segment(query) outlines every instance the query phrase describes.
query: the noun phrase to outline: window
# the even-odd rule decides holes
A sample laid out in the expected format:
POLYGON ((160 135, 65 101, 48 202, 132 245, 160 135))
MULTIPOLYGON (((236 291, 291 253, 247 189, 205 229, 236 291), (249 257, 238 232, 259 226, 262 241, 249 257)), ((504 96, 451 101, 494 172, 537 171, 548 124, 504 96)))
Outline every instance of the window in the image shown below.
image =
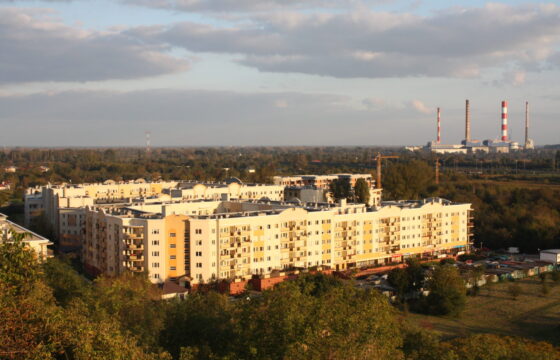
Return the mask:
POLYGON ((176 270, 176 267, 175 266, 171 266, 170 269, 172 271, 176 270))
POLYGON ((159 263, 157 262, 153 263, 152 262, 152 267, 155 268, 159 268, 159 263))
POLYGON ((202 263, 196 263, 196 267, 198 268, 202 268, 202 263))
POLYGON ((152 243, 152 245, 156 245, 155 246, 159 245, 159 240, 153 240, 152 243))
POLYGON ((202 252, 201 251, 197 251, 196 254, 196 256, 201 257, 202 256, 202 252))
POLYGON ((170 259, 175 260, 176 259, 176 255, 170 255, 170 259))
POLYGON ((170 244, 170 248, 176 248, 176 244, 170 244))
POLYGON ((159 256, 159 251, 153 251, 152 254, 152 256, 159 256))
POLYGON ((202 234, 202 229, 195 229, 195 234, 202 234))
POLYGON ((172 237, 176 237, 176 233, 170 233, 169 236, 172 237))

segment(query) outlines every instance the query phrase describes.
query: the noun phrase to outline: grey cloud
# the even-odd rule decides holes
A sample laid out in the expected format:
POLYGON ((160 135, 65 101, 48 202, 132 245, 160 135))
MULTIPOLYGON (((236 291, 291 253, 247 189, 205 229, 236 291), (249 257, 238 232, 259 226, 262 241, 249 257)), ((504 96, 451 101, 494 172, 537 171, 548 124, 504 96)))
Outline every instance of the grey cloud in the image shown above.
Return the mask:
MULTIPOLYGON (((3 3, 7 3, 24 2, 30 2, 34 1, 36 2, 38 0, 0 0, 0 4, 3 3)), ((42 0, 40 1, 47 2, 71 2, 74 0, 42 0)))
POLYGON ((97 145, 143 145, 144 131, 151 130, 154 146, 189 145, 293 145, 398 144, 429 136, 430 129, 419 130, 412 135, 398 130, 418 121, 417 115, 407 110, 384 109, 369 111, 352 107, 350 99, 343 96, 293 93, 241 93, 220 91, 151 90, 131 92, 75 91, 55 93, 40 93, 26 96, 0 95, 0 124, 10 124, 10 135, 0 134, 0 145, 97 145))
POLYGON ((84 30, 67 26, 50 18, 48 10, 4 8, 0 10, 0 83, 7 83, 49 81, 84 81, 140 78, 188 70, 188 63, 167 54, 170 46, 154 43, 147 44, 123 30, 100 32, 84 30))
POLYGON ((393 0, 121 0, 126 3, 141 6, 178 11, 193 12, 219 12, 223 13, 230 12, 267 12, 273 10, 289 8, 294 9, 306 9, 319 7, 326 8, 344 8, 362 5, 363 4, 376 4, 393 2, 393 0))
MULTIPOLYGON (((251 23, 228 28, 185 22, 145 34, 145 38, 160 41, 195 51, 237 54, 241 55, 240 63, 263 71, 286 72, 296 72, 339 77, 392 77, 415 76, 476 77, 486 68, 504 66, 513 63, 526 69, 545 68, 553 50, 560 42, 560 7, 553 5, 534 5, 514 6, 490 4, 481 8, 455 9, 442 12, 430 17, 402 14, 362 11, 339 14, 317 14, 287 13, 259 15, 254 16, 251 23)), ((148 31, 139 27, 133 31, 141 34, 148 31)))

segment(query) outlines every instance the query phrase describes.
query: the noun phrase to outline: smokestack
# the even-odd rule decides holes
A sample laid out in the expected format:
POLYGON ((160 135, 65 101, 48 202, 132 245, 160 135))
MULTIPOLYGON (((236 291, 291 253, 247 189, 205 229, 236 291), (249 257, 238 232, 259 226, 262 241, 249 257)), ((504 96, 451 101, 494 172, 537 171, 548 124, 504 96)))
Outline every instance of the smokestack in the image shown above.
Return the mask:
POLYGON ((502 132, 501 140, 504 141, 508 141, 508 124, 507 105, 507 101, 502 101, 502 124, 501 128, 502 132))
POLYGON ((525 118, 525 146, 526 148, 529 142, 529 105, 528 101, 526 101, 525 118))
POLYGON ((437 144, 440 144, 441 140, 441 122, 440 109, 438 106, 437 111, 437 144))
POLYGON ((466 106, 465 121, 466 119, 465 128, 465 139, 466 143, 467 143, 471 141, 471 130, 470 111, 470 106, 468 98, 466 101, 466 106))

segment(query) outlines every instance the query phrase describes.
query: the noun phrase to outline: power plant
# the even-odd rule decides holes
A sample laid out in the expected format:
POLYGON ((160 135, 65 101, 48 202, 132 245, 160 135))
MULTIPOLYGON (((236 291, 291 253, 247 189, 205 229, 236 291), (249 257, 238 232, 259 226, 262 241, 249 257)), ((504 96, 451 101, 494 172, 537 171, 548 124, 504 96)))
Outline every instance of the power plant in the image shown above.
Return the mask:
POLYGON ((526 101, 525 116, 525 142, 523 147, 520 147, 519 143, 510 140, 508 132, 508 101, 501 101, 501 129, 500 138, 483 140, 476 140, 471 138, 471 122, 470 103, 467 98, 465 105, 465 137, 461 144, 441 144, 441 109, 437 107, 437 140, 429 142, 425 148, 426 149, 435 153, 471 153, 478 152, 507 153, 511 151, 521 150, 523 149, 528 150, 534 148, 534 143, 529 137, 529 105, 526 101))

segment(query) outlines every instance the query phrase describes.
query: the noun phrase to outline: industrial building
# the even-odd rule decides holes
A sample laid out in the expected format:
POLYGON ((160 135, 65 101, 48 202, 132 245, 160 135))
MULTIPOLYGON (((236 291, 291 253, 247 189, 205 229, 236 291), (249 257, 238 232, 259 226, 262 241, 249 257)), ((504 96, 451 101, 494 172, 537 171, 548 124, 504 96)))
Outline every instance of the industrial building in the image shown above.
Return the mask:
POLYGON ((506 153, 523 149, 529 150, 534 148, 533 140, 529 138, 529 105, 526 101, 525 116, 525 140, 523 148, 517 142, 513 141, 509 138, 508 131, 508 105, 507 101, 501 101, 501 133, 499 139, 476 140, 471 138, 471 126, 470 103, 467 98, 465 106, 465 136, 461 144, 441 144, 441 110, 437 107, 437 133, 436 140, 428 143, 425 149, 434 153, 456 153, 463 154, 480 152, 491 153, 506 153))

